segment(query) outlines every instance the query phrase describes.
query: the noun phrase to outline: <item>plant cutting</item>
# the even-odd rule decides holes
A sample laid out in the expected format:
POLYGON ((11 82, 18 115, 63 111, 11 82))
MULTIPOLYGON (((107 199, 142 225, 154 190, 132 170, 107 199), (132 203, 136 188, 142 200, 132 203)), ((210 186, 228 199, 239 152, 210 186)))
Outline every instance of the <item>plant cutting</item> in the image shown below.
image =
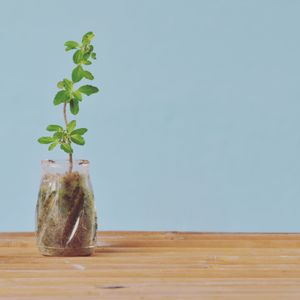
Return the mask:
POLYGON ((86 143, 84 137, 88 128, 78 127, 75 119, 68 121, 68 111, 74 116, 78 115, 80 106, 85 97, 97 93, 100 89, 90 84, 81 84, 82 80, 94 81, 94 75, 86 68, 97 58, 92 43, 94 36, 91 31, 82 36, 82 42, 70 41, 65 42, 65 51, 74 51, 73 56, 74 67, 70 78, 65 78, 57 83, 58 90, 52 103, 56 106, 62 106, 63 124, 49 124, 46 129, 51 134, 38 138, 39 143, 48 145, 48 150, 51 151, 58 147, 69 156, 66 160, 42 160, 42 176, 36 210, 36 227, 38 248, 42 254, 58 256, 71 255, 91 255, 95 249, 96 240, 97 220, 93 194, 89 174, 89 160, 73 160, 74 144, 82 146, 86 143))

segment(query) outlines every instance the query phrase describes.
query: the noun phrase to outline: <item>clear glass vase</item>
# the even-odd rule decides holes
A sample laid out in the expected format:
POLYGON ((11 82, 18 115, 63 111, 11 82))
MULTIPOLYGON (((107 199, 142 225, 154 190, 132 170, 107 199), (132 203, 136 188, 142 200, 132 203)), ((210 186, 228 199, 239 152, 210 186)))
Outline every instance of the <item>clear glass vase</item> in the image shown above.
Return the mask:
POLYGON ((85 256, 93 254, 96 245, 97 219, 93 192, 90 180, 89 171, 89 161, 85 160, 74 160, 71 171, 69 161, 61 161, 45 160, 41 162, 42 168, 42 174, 38 199, 36 207, 36 229, 37 243, 39 250, 43 255, 56 256, 85 256))

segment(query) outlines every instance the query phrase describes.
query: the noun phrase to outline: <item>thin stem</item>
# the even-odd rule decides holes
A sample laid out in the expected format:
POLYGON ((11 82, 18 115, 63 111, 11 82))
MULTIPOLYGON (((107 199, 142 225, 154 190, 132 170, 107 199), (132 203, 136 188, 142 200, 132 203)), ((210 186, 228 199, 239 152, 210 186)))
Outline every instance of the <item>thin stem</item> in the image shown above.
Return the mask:
MULTIPOLYGON (((65 101, 63 110, 64 116, 64 118, 66 129, 68 125, 67 115, 66 108, 67 108, 67 104, 65 101)), ((73 158, 72 153, 69 153, 69 173, 72 173, 73 165, 73 158)))

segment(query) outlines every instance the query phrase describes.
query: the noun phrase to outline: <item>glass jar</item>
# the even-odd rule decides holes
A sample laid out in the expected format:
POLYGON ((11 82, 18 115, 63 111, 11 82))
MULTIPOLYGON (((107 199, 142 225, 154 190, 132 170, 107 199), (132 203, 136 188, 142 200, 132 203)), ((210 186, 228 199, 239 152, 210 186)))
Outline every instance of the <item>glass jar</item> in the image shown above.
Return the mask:
POLYGON ((89 174, 89 161, 85 160, 74 160, 71 170, 69 160, 43 160, 41 163, 42 169, 42 173, 38 199, 36 207, 36 231, 37 243, 39 250, 43 255, 56 256, 85 256, 93 254, 96 245, 97 219, 94 197, 89 174))

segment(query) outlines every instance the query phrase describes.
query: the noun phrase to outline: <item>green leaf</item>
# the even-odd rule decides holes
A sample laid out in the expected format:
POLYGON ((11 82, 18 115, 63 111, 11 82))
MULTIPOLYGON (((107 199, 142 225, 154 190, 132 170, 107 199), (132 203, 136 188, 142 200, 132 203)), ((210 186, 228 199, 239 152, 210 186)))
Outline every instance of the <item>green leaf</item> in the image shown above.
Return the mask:
POLYGON ((87 48, 86 54, 87 52, 87 54, 91 54, 94 48, 93 45, 88 45, 87 48))
POLYGON ((79 111, 79 104, 77 100, 76 99, 72 99, 70 103, 70 110, 73 115, 77 115, 79 111))
POLYGON ((54 138, 52 137, 40 137, 38 140, 39 143, 44 144, 49 144, 53 142, 54 140, 54 138))
POLYGON ((72 90, 73 84, 71 80, 70 82, 70 80, 65 78, 63 81, 64 85, 65 88, 67 88, 65 89, 69 91, 72 90))
POLYGON ((73 56, 73 60, 75 64, 79 64, 83 58, 83 54, 81 50, 77 50, 74 54, 73 56))
POLYGON ((57 86, 59 89, 63 89, 64 87, 64 82, 63 81, 59 81, 57 84, 57 86))
POLYGON ((92 59, 94 59, 95 61, 96 57, 96 53, 94 52, 92 53, 91 54, 92 59))
POLYGON ((62 131, 58 131, 54 133, 53 137, 56 139, 60 139, 64 136, 64 132, 62 131))
POLYGON ((67 126, 67 130, 69 133, 73 131, 75 129, 76 125, 76 120, 73 120, 69 122, 67 126))
POLYGON ((83 64, 87 65, 91 65, 92 64, 91 61, 87 60, 82 60, 83 64))
POLYGON ((87 71, 84 71, 84 76, 86 79, 93 80, 94 78, 94 77, 91 72, 87 71))
POLYGON ((64 90, 63 91, 59 91, 56 95, 53 102, 54 102, 54 105, 58 105, 62 103, 66 102, 70 99, 69 94, 69 92, 64 90))
POLYGON ((61 126, 57 125, 50 125, 48 126, 47 126, 46 130, 51 132, 52 131, 62 131, 63 129, 61 126))
POLYGON ((78 90, 77 90, 73 92, 73 96, 76 100, 81 101, 82 101, 82 95, 80 91, 78 90))
POLYGON ((71 137, 73 135, 83 135, 89 130, 85 128, 79 128, 75 130, 74 129, 71 133, 71 137))
POLYGON ((83 59, 87 61, 90 57, 90 54, 89 53, 85 53, 83 56, 83 59))
POLYGON ((66 51, 67 51, 78 48, 80 46, 79 43, 78 43, 75 41, 68 41, 66 42, 65 42, 64 46, 66 46, 66 51))
POLYGON ((48 148, 49 151, 51 151, 58 145, 58 141, 55 142, 51 144, 50 145, 48 148))
POLYGON ((60 148, 64 151, 69 154, 73 153, 73 150, 70 144, 62 143, 64 144, 61 144, 60 148))
POLYGON ((81 66, 82 65, 79 65, 73 69, 72 74, 72 78, 73 82, 78 82, 84 77, 85 73, 85 72, 81 66))
POLYGON ((73 142, 79 145, 84 145, 85 143, 85 142, 84 138, 80 135, 72 135, 71 138, 72 142, 73 142))
POLYGON ((79 89, 80 92, 88 96, 92 94, 96 93, 100 90, 96 87, 91 85, 83 85, 85 86, 81 86, 79 89))
POLYGON ((93 38, 94 37, 94 33, 92 32, 88 32, 85 34, 84 35, 82 39, 82 43, 85 45, 89 44, 93 38))

